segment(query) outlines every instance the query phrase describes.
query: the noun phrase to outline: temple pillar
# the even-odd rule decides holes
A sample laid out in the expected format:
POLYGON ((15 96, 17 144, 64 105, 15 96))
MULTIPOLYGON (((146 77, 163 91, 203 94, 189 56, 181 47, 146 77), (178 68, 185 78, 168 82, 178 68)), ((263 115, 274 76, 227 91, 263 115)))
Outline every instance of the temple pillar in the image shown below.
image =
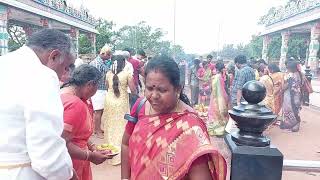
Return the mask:
POLYGON ((263 42, 262 55, 262 59, 263 59, 267 62, 269 62, 268 55, 268 47, 270 43, 270 37, 268 35, 264 35, 266 36, 263 36, 263 42))
POLYGON ((1 5, 0 6, 0 55, 4 55, 4 54, 8 53, 8 43, 9 35, 7 31, 8 15, 8 10, 7 6, 1 5))
POLYGON ((285 71, 286 69, 285 62, 287 59, 288 47, 288 43, 290 36, 290 32, 286 31, 281 33, 282 38, 281 51, 280 61, 279 66, 281 70, 281 71, 285 71))
POLYGON ((307 65, 310 66, 311 70, 313 73, 317 72, 317 68, 319 67, 319 59, 317 58, 317 54, 319 50, 319 46, 320 30, 320 22, 316 22, 311 29, 311 35, 310 39, 309 52, 308 61, 307 65))
POLYGON ((90 32, 89 37, 92 47, 92 53, 94 56, 95 58, 96 54, 96 34, 92 33, 91 34, 90 32))
POLYGON ((74 47, 77 57, 78 57, 78 56, 79 50, 78 52, 79 46, 79 29, 75 28, 76 27, 71 27, 70 32, 70 36, 72 40, 74 47))

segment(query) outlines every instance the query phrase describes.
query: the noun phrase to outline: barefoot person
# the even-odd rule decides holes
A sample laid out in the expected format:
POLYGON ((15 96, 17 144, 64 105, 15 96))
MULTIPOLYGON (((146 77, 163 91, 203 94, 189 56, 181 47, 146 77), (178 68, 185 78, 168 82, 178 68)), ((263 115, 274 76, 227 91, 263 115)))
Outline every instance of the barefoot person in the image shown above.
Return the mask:
POLYGON ((293 132, 297 132, 299 131, 301 119, 300 114, 302 103, 301 98, 302 94, 301 90, 302 82, 303 78, 301 73, 298 69, 298 63, 294 61, 289 61, 287 64, 288 73, 285 77, 284 93, 283 106, 283 120, 281 123, 280 128, 283 129, 287 129, 293 132))
POLYGON ((110 47, 106 46, 105 46, 100 50, 100 54, 89 64, 95 67, 102 73, 103 77, 100 81, 98 85, 98 89, 94 96, 92 98, 91 97, 94 110, 95 134, 96 133, 99 138, 103 138, 103 132, 101 128, 101 119, 103 112, 106 93, 105 76, 109 69, 111 65, 111 60, 110 62, 111 55, 111 51, 110 47))
MULTIPOLYGON (((129 95, 127 89, 129 88, 132 94, 136 94, 136 89, 132 75, 130 72, 124 70, 125 64, 125 57, 121 55, 114 55, 112 58, 113 64, 111 70, 107 73, 106 78, 106 83, 108 91, 106 96, 104 112, 102 117, 102 121, 104 125, 104 143, 109 144, 120 147, 123 133, 127 122, 124 118, 124 115, 129 112, 129 95)), ((113 165, 118 165, 121 163, 120 154, 108 162, 113 165)))
POLYGON ((222 62, 218 62, 215 66, 217 73, 216 75, 212 77, 211 88, 212 86, 212 92, 210 98, 210 103, 208 113, 208 126, 209 134, 212 135, 216 136, 220 136, 224 135, 225 131, 225 127, 228 121, 229 117, 228 111, 229 105, 229 98, 227 92, 227 79, 225 71, 225 67, 223 63, 222 62))
POLYGON ((64 73, 68 72, 71 65, 73 65, 75 57, 73 53, 70 37, 59 31, 51 29, 44 29, 30 36, 26 45, 15 51, 0 57, 0 71, 2 74, 0 77, 1 86, 0 101, 0 130, 1 134, 0 141, 0 180, 43 180, 47 179, 56 180, 66 180, 72 178, 72 164, 70 156, 67 150, 65 141, 61 136, 63 129, 63 108, 59 93, 59 81, 64 73))

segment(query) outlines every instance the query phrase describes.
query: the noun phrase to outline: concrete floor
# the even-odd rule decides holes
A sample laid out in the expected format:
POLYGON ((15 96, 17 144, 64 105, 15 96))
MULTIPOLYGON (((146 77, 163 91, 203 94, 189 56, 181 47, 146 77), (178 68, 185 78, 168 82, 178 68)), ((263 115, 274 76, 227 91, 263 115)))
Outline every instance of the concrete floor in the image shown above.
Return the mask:
MULTIPOLYGON (((298 160, 309 160, 320 161, 320 144, 318 139, 319 135, 320 123, 320 111, 318 111, 308 107, 304 107, 301 113, 302 120, 300 132, 294 133, 284 130, 280 130, 279 127, 275 126, 266 133, 271 139, 272 144, 278 148, 284 155, 285 159, 298 160)), ((120 180, 120 166, 111 166, 106 163, 97 166, 92 164, 94 180, 120 180)), ((304 172, 294 172, 284 171, 282 180, 320 180, 320 173, 304 172)), ((96 139, 97 142, 101 142, 101 140, 96 139)))

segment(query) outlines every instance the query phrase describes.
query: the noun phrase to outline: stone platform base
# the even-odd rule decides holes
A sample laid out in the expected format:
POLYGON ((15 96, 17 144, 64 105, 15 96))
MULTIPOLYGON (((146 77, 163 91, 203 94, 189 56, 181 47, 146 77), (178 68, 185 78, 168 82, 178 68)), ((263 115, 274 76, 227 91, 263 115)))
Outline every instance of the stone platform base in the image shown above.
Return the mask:
POLYGON ((262 147, 242 146, 236 145, 232 140, 230 135, 226 135, 224 139, 226 143, 229 147, 231 154, 231 170, 230 179, 233 180, 281 180, 282 174, 283 160, 283 156, 281 152, 277 148, 271 147, 262 147))

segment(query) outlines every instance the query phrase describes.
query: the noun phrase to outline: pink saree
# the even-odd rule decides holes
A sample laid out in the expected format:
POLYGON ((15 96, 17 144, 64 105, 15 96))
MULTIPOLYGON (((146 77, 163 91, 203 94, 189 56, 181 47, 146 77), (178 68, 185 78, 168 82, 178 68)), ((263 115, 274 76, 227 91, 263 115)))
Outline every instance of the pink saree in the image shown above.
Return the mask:
POLYGON ((220 74, 215 75, 212 80, 212 91, 210 99, 210 103, 208 111, 208 126, 209 134, 213 136, 214 135, 219 136, 223 135, 225 131, 224 130, 229 118, 228 111, 228 98, 229 100, 227 93, 225 89, 225 79, 222 74, 218 73, 220 74))
POLYGON ((198 118, 195 114, 188 112, 182 113, 174 113, 156 116, 144 116, 140 118, 134 129, 129 142, 129 152, 131 171, 131 180, 150 179, 154 180, 169 179, 173 180, 180 179, 185 179, 192 164, 196 159, 204 155, 208 155, 208 163, 213 180, 224 180, 226 175, 226 161, 210 142, 205 125, 202 120, 198 118))

